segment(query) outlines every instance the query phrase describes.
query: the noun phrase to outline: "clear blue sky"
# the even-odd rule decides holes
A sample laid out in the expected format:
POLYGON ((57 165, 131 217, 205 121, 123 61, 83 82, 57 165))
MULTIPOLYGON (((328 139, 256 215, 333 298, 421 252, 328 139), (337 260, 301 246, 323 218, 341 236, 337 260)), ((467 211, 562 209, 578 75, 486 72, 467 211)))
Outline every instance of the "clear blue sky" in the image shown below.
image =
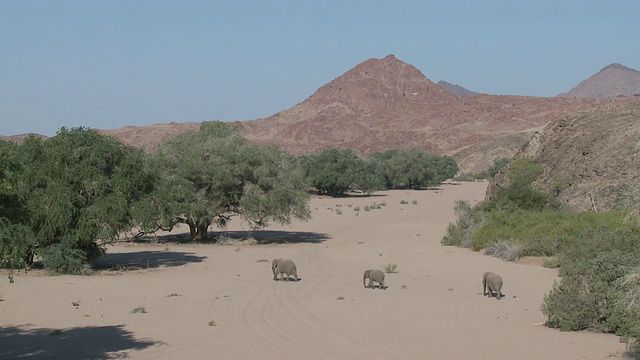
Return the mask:
POLYGON ((415 66, 434 82, 445 80, 474 91, 493 94, 552 96, 569 90, 613 61, 640 71, 640 0, 468 1, 336 1, 268 0, 251 1, 77 0, 0 0, 0 135, 34 132, 51 136, 62 126, 111 129, 129 125, 214 120, 247 120, 266 117, 301 102, 319 88, 365 60, 393 54, 400 60, 415 66))

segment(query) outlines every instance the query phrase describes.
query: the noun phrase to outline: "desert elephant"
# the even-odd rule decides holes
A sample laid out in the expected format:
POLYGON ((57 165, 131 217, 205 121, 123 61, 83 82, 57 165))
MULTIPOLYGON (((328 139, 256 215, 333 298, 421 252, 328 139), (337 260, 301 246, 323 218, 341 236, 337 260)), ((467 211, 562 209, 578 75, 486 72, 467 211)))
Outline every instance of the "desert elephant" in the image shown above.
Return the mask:
POLYGON ((273 260, 272 263, 273 280, 278 280, 278 274, 285 274, 280 277, 289 282, 289 278, 292 274, 297 282, 298 281, 297 272, 297 268, 295 264, 292 260, 279 258, 273 260), (283 276, 286 275, 286 277, 283 276))
POLYGON ((375 269, 365 270, 363 277, 363 284, 365 288, 374 288, 374 282, 378 282, 380 290, 381 289, 385 289, 384 281, 385 277, 385 273, 380 270, 375 269), (366 279, 369 279, 369 283, 367 286, 366 282, 366 279))
POLYGON ((500 300, 502 297, 501 289, 503 285, 503 279, 498 275, 492 272, 485 272, 483 275, 483 296, 488 294, 490 298, 494 295, 491 293, 496 292, 496 300, 500 300))

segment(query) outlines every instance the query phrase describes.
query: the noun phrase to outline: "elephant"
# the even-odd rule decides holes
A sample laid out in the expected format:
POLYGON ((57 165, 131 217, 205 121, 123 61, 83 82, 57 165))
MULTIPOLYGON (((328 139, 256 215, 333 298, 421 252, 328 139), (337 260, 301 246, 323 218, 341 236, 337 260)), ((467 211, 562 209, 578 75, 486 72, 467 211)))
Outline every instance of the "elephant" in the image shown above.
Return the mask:
POLYGON ((503 285, 503 280, 501 276, 492 272, 485 272, 483 275, 483 296, 487 295, 492 298, 494 291, 496 294, 496 299, 498 300, 502 299, 503 294, 501 293, 501 289, 503 285))
POLYGON ((286 281, 289 281, 289 278, 292 274, 296 281, 298 281, 297 272, 297 268, 295 264, 292 260, 287 259, 277 258, 272 261, 273 280, 278 280, 278 274, 284 274, 280 277, 286 281), (286 277, 283 276, 286 275, 286 277))
POLYGON ((378 283, 380 289, 386 289, 384 282, 385 278, 385 274, 381 270, 373 269, 369 269, 364 272, 363 279, 363 284, 365 288, 375 288, 374 282, 378 283), (366 279, 369 279, 369 285, 366 284, 366 279))

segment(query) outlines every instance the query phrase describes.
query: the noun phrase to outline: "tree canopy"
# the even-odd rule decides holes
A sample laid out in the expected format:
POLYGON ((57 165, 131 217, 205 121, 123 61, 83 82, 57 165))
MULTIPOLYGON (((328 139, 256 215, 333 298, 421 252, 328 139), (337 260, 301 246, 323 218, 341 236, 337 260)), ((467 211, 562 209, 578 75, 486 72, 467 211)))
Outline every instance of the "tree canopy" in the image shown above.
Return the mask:
POLYGON ((132 205, 152 189, 151 180, 144 171, 142 150, 129 147, 114 139, 85 128, 61 129, 54 137, 44 140, 30 135, 22 145, 11 149, 11 160, 3 163, 4 196, 10 196, 13 200, 10 207, 20 215, 5 216, 5 232, 21 234, 32 239, 21 246, 13 246, 13 255, 3 254, 4 259, 15 262, 16 252, 27 262, 32 261, 34 255, 39 255, 44 263, 55 272, 59 264, 61 272, 72 272, 103 253, 104 246, 133 225, 131 213, 132 205), (75 267, 67 269, 69 258, 76 258, 75 267))
POLYGON ((187 132, 167 138, 159 145, 157 154, 149 158, 149 164, 159 175, 159 184, 152 198, 153 204, 148 204, 144 216, 139 217, 144 228, 149 231, 160 228, 169 229, 179 223, 188 224, 193 240, 199 240, 206 238, 209 226, 215 224, 222 228, 233 216, 239 216, 253 228, 267 227, 270 222, 288 223, 294 218, 309 219, 307 183, 292 159, 274 147, 260 147, 243 138, 228 124, 220 122, 205 122, 198 132, 187 132))

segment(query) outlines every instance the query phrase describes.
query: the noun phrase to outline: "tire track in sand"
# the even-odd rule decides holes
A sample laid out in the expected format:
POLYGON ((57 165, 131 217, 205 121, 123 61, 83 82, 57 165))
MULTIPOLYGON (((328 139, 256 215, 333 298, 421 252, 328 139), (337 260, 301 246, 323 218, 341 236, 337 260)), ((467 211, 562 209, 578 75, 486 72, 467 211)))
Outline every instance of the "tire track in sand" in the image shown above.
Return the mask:
POLYGON ((302 251, 295 258, 302 259, 308 272, 305 272, 304 283, 298 284, 275 283, 271 286, 262 286, 255 299, 249 303, 243 313, 243 318, 246 324, 263 338, 262 345, 266 343, 281 350, 293 358, 314 358, 318 359, 333 358, 352 358, 356 353, 358 358, 377 359, 388 359, 393 358, 393 354, 389 353, 387 349, 377 344, 358 337, 329 323, 313 313, 313 309, 309 309, 304 301, 314 290, 318 285, 328 280, 333 271, 321 253, 321 249, 316 248, 302 251))

